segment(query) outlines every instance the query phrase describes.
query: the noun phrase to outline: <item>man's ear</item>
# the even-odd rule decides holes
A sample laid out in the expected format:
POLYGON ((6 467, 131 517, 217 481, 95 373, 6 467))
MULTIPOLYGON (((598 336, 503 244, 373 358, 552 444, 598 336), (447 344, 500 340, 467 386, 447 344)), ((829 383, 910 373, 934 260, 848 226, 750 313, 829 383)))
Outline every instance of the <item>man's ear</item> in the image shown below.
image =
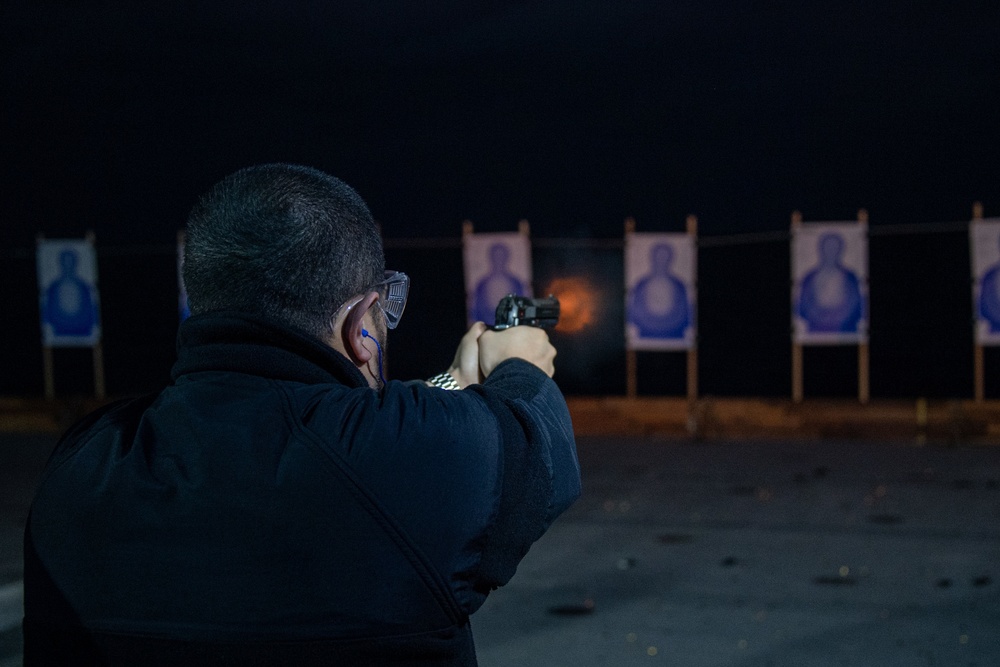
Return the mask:
POLYGON ((370 292, 365 297, 349 310, 341 326, 341 338, 345 351, 353 363, 359 366, 365 365, 372 357, 372 352, 364 344, 364 316, 375 303, 379 296, 377 292, 370 292))

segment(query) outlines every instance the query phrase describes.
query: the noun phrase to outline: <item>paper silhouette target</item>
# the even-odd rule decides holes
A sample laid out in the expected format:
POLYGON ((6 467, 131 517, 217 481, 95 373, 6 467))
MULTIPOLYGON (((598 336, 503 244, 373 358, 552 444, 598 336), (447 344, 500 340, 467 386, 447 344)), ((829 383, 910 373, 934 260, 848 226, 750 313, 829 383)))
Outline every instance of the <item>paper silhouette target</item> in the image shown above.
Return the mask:
POLYGON ((40 296, 40 307, 43 344, 52 347, 92 347, 99 341, 101 333, 97 284, 96 254, 93 245, 87 241, 77 240, 41 240, 37 248, 37 262, 40 296))
POLYGON ((696 253, 692 237, 687 234, 630 233, 626 235, 625 274, 627 291, 626 304, 626 344, 629 350, 682 350, 694 347, 696 336, 696 253))
POLYGON ((865 226, 850 222, 846 223, 810 223, 793 230, 792 256, 793 276, 793 329, 796 342, 803 344, 858 344, 868 342, 868 312, 867 239, 865 226))

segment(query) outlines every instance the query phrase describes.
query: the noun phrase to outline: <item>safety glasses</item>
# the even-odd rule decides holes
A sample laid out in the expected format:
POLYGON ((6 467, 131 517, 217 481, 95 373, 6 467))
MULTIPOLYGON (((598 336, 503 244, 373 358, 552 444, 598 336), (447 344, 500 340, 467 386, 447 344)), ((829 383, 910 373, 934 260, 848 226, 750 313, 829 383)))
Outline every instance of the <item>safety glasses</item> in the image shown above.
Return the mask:
POLYGON ((409 288, 409 278, 406 273, 395 271, 385 271, 385 279, 369 287, 365 291, 376 291, 379 295, 378 304, 384 315, 387 327, 392 330, 396 328, 403 313, 406 304, 409 288))
MULTIPOLYGON (((364 289, 365 294, 375 290, 378 295, 377 303, 384 317, 388 329, 394 329, 398 324, 406 304, 409 288, 409 278, 405 273, 394 271, 385 271, 385 279, 364 289)), ((330 322, 330 330, 334 331, 334 323, 341 312, 352 308, 364 298, 358 297, 352 301, 341 305, 334 313, 330 322)))

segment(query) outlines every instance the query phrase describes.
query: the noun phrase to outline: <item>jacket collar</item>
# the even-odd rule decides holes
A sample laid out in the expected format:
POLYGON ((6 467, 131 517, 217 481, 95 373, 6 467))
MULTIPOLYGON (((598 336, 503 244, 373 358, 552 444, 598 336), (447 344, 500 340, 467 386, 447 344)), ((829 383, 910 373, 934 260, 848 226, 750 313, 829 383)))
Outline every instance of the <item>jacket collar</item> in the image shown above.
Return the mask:
POLYGON ((354 387, 368 386, 365 378, 349 360, 333 348, 302 332, 253 315, 235 312, 214 312, 192 316, 181 324, 177 337, 178 358, 170 374, 174 380, 185 374, 204 371, 230 371, 262 376, 267 378, 313 384, 335 382, 354 387))

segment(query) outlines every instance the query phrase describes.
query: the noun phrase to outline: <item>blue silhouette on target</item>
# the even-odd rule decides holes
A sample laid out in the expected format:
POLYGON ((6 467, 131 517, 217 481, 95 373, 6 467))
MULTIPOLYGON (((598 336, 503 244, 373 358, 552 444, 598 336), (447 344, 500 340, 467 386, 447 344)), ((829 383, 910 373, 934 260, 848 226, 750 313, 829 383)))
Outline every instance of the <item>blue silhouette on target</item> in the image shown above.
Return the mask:
POLYGON ((660 243, 653 246, 650 252, 651 271, 637 283, 630 296, 628 312, 629 322, 638 328, 640 338, 682 339, 691 322, 690 311, 686 286, 682 281, 671 273, 671 268, 674 258, 674 248, 668 243, 660 243))
POLYGON ((510 249, 502 243, 496 243, 489 247, 490 272, 480 280, 475 289, 473 301, 473 321, 482 321, 488 325, 495 325, 495 315, 497 306, 502 298, 510 294, 525 296, 525 290, 523 282, 508 269, 511 253, 510 249))
POLYGON ((1000 263, 996 263, 986 272, 981 280, 978 307, 979 315, 988 322, 991 332, 1000 332, 1000 263))
POLYGON ((856 333, 863 316, 864 304, 859 281, 856 275, 841 264, 845 243, 840 234, 828 233, 820 237, 817 244, 819 264, 803 279, 797 313, 806 323, 808 331, 819 333, 856 333))
POLYGON ((96 311, 89 284, 76 275, 78 256, 74 250, 66 249, 59 254, 60 275, 47 289, 45 294, 46 298, 44 312, 45 321, 52 326, 54 334, 58 336, 88 336, 92 334, 96 321, 96 311))

